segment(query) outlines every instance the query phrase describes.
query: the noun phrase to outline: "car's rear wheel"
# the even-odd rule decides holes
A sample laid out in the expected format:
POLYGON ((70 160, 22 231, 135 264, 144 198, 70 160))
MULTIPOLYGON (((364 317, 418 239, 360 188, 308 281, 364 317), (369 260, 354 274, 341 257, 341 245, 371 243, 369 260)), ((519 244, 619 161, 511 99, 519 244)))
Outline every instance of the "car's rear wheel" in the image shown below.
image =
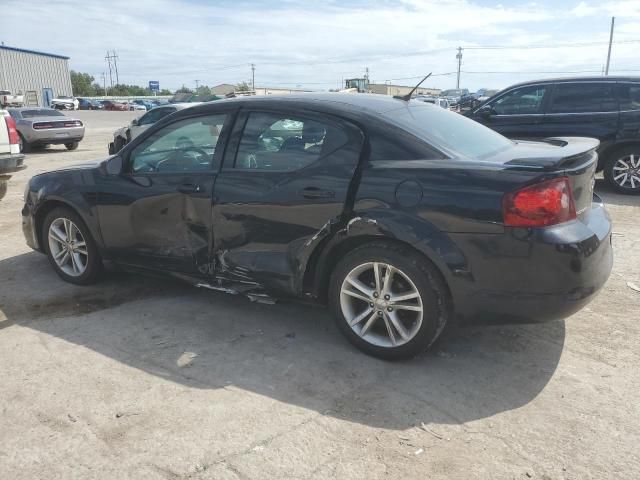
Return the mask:
POLYGON ((610 155, 605 164, 604 171, 604 176, 607 182, 618 192, 628 194, 640 194, 640 146, 634 146, 625 148, 617 151, 610 155))
POLYGON ((79 142, 73 142, 69 143, 65 143, 65 147, 69 150, 75 150, 78 148, 79 144, 79 142))
POLYGON ((393 360, 410 358, 427 349, 437 338, 446 324, 448 316, 448 303, 446 289, 438 271, 426 260, 408 248, 387 243, 373 243, 355 249, 340 260, 331 277, 329 302, 339 327, 351 343, 366 353, 380 358, 393 360))
POLYGON ((32 148, 30 144, 26 141, 22 135, 23 134, 19 134, 19 144, 20 152, 24 153, 28 153, 30 152, 32 148))
POLYGON ((80 217, 74 212, 68 208, 60 207, 49 212, 44 221, 43 228, 43 244, 50 262, 58 275, 68 282, 81 285, 87 285, 95 282, 102 271, 102 263, 95 243, 88 229, 80 217))

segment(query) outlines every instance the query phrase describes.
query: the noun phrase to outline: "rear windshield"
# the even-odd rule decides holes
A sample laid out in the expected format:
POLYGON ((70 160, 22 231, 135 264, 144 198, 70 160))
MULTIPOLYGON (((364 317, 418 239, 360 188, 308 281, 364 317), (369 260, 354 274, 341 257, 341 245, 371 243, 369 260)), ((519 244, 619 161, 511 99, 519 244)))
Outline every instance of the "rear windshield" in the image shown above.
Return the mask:
POLYGON ((37 117, 58 116, 65 116, 60 111, 52 109, 35 109, 31 110, 22 110, 21 113, 22 118, 33 118, 37 117))
POLYGON ((412 102, 408 108, 401 108, 384 113, 385 117, 404 129, 423 139, 435 148, 444 148, 467 157, 484 157, 506 149, 513 145, 512 141, 492 130, 468 118, 437 106, 422 102, 412 102))

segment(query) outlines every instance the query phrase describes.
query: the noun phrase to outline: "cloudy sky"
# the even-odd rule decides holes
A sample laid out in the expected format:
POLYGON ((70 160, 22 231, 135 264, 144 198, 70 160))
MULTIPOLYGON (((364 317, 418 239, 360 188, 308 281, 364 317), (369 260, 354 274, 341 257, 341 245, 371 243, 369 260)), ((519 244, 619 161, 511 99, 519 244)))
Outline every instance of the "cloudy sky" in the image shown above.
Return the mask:
POLYGON ((320 89, 337 88, 343 78, 360 77, 368 66, 372 81, 411 85, 419 75, 434 72, 427 86, 455 88, 456 46, 464 47, 461 86, 474 90, 481 87, 498 88, 523 80, 575 73, 600 73, 605 62, 611 15, 617 16, 611 67, 612 73, 640 75, 640 0, 542 0, 537 2, 473 0, 339 0, 313 1, 291 0, 234 1, 222 0, 56 0, 3 0, 1 40, 7 45, 71 56, 71 68, 97 77, 106 70, 105 51, 116 50, 121 82, 143 84, 158 79, 162 88, 194 87, 196 78, 202 84, 235 83, 251 79, 250 63, 256 64, 256 85, 320 89))

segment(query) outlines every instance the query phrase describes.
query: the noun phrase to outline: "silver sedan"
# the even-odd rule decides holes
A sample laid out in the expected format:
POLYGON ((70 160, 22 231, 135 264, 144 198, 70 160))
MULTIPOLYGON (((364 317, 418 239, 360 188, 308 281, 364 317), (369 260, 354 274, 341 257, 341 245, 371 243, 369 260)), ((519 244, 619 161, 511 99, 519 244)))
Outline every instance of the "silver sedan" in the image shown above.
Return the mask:
POLYGON ((51 144, 64 144, 68 150, 75 150, 84 136, 85 130, 83 123, 79 120, 68 117, 61 112, 50 108, 28 107, 7 109, 15 121, 19 136, 22 152, 27 152, 36 147, 44 147, 51 144))

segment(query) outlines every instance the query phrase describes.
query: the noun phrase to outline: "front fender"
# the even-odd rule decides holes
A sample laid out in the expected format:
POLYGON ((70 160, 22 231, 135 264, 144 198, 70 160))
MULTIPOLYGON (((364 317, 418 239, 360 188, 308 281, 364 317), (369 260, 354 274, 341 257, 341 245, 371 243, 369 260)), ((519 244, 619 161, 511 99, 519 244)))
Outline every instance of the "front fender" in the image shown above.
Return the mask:
MULTIPOLYGON (((64 205, 74 210, 82 219, 88 228, 100 251, 102 251, 103 242, 96 207, 95 209, 96 193, 92 186, 95 182, 93 176, 95 172, 91 169, 80 169, 57 173, 53 180, 46 175, 33 177, 30 183, 30 200, 32 204, 32 214, 37 221, 41 222, 54 203, 64 205)), ((39 241, 41 238, 41 225, 37 224, 39 241)))

